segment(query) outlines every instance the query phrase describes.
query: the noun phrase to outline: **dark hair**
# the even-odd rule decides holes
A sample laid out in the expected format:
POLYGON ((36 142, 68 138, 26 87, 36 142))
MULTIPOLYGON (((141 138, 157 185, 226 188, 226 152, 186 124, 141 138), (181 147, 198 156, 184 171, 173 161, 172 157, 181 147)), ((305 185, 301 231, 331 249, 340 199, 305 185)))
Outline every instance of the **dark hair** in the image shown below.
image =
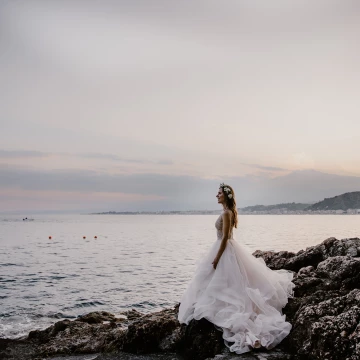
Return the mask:
POLYGON ((232 213, 233 215, 233 224, 235 228, 237 228, 238 220, 238 216, 236 204, 235 195, 233 188, 229 185, 222 183, 221 182, 220 186, 225 196, 224 195, 226 206, 232 213))

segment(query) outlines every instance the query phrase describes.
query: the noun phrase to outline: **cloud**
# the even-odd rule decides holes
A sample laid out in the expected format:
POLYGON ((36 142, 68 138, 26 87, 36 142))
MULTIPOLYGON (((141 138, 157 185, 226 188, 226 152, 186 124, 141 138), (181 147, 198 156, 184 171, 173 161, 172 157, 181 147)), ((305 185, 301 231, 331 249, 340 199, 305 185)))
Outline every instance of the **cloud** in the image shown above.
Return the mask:
POLYGON ((170 160, 160 160, 154 161, 156 160, 135 159, 127 158, 123 157, 113 154, 91 153, 87 153, 89 154, 78 154, 77 156, 85 158, 94 159, 104 159, 113 161, 130 163, 141 164, 152 164, 167 165, 171 165, 174 163, 170 160))
MULTIPOLYGON (((66 170, 51 172, 0 167, 0 192, 1 196, 0 211, 6 211, 10 205, 16 203, 16 209, 21 209, 21 206, 32 207, 53 208, 57 206, 63 209, 87 209, 91 211, 116 210, 120 211, 133 210, 181 210, 204 209, 217 209, 218 205, 215 197, 220 181, 216 179, 208 179, 192 176, 175 176, 152 173, 125 175, 118 174, 114 175, 103 172, 66 170), (64 198, 60 200, 63 192, 64 198)), ((221 181, 231 184, 235 190, 237 203, 239 207, 257 204, 262 204, 266 205, 287 202, 308 202, 321 200, 325 197, 330 197, 346 192, 360 190, 360 177, 341 176, 307 170, 298 171, 271 179, 263 176, 224 177, 221 181)))
POLYGON ((160 160, 155 162, 158 164, 161 165, 173 165, 174 163, 173 161, 169 160, 160 160))
POLYGON ((94 159, 103 159, 115 161, 131 163, 142 163, 140 164, 148 163, 149 161, 138 159, 132 159, 121 157, 117 155, 113 154, 112 154, 91 153, 87 154, 78 154, 77 156, 85 158, 94 159))
POLYGON ((241 164, 252 168, 256 168, 261 170, 274 171, 290 171, 287 169, 278 167, 266 166, 261 165, 257 164, 253 164, 241 163, 241 164))
POLYGON ((218 182, 214 180, 206 180, 199 178, 188 176, 178 176, 164 175, 152 173, 123 175, 125 174, 110 174, 103 172, 99 172, 88 170, 71 170, 51 171, 25 170, 10 168, 0 168, 0 187, 17 187, 22 189, 38 191, 40 190, 47 191, 55 190, 85 192, 89 191, 96 192, 116 192, 132 194, 155 195, 159 195, 174 198, 178 198, 184 196, 187 192, 194 195, 202 190, 206 184, 210 183, 212 187, 218 182))
MULTIPOLYGON (((202 151, 210 159, 213 153, 241 158, 246 152, 250 158, 244 160, 254 164, 261 163, 265 150, 274 163, 286 167, 285 153, 297 153, 303 148, 312 153, 318 164, 319 142, 325 147, 324 138, 339 138, 359 130, 357 98, 358 76, 357 47, 352 45, 358 43, 356 2, 331 0, 326 2, 297 1, 293 2, 276 1, 270 6, 264 1, 231 1, 223 4, 212 0, 177 4, 167 1, 88 1, 85 6, 83 1, 59 2, 34 1, 2 2, 0 12, 2 33, 1 44, 6 50, 1 58, 0 74, 5 80, 0 83, 0 91, 3 102, 0 117, 5 123, 0 134, 0 143, 10 146, 26 144, 30 149, 58 152, 116 154, 120 156, 105 155, 110 160, 136 163, 138 159, 160 159, 162 152, 178 163, 180 155, 187 153, 193 160, 202 151), (226 147, 218 130, 224 128, 228 129, 226 147)), ((359 163, 355 143, 347 141, 337 142, 336 153, 353 164, 359 163), (344 154, 344 142, 349 152, 344 154)), ((257 167, 266 171, 281 171, 274 169, 257 167)))
POLYGON ((21 158, 42 157, 46 157, 50 155, 50 153, 42 152, 38 151, 24 150, 12 150, 14 151, 2 150, 0 148, 0 158, 7 159, 21 158))
POLYGON ((296 153, 292 155, 292 160, 293 162, 296 166, 304 169, 309 168, 314 168, 315 164, 315 162, 312 156, 302 151, 303 152, 296 153))
POLYGON ((89 171, 49 171, 26 170, 2 167, 0 171, 0 189, 3 195, 3 201, 1 201, 1 211, 5 211, 10 203, 16 199, 17 209, 21 208, 20 198, 24 194, 24 203, 31 200, 35 208, 40 200, 44 209, 49 208, 44 205, 46 201, 46 196, 36 196, 36 194, 48 194, 48 202, 52 209, 54 200, 61 208, 66 208, 64 201, 59 202, 54 194, 64 193, 64 198, 68 199, 69 208, 75 209, 107 210, 111 209, 120 210, 179 210, 206 208, 216 208, 217 203, 215 197, 218 186, 218 181, 186 176, 176 176, 156 174, 150 174, 114 175, 103 172, 89 171), (6 203, 4 195, 9 192, 6 203), (78 206, 73 205, 74 201, 78 201, 78 206), (92 201, 84 201, 84 196, 92 201), (115 197, 110 202, 111 194, 115 197))

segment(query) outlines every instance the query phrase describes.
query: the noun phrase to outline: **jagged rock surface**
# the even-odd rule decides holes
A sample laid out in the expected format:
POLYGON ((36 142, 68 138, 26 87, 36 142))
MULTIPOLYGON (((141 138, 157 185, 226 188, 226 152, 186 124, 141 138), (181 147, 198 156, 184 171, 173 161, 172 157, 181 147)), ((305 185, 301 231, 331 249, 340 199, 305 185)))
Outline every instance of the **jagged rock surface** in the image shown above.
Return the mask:
POLYGON ((316 268, 319 263, 329 257, 340 256, 360 257, 360 238, 354 238, 339 240, 333 237, 331 237, 322 242, 320 245, 310 247, 305 250, 301 250, 297 253, 282 251, 278 252, 268 251, 263 251, 257 250, 252 254, 257 257, 262 257, 270 268, 275 270, 284 269, 290 270, 296 272, 305 267, 312 266, 316 268))
MULTIPOLYGON (((73 354, 96 353, 108 354, 112 351, 124 351, 136 354, 162 353, 164 354, 179 353, 186 359, 195 359, 200 360, 216 358, 225 360, 236 359, 248 360, 252 359, 287 360, 319 359, 336 360, 340 359, 355 360, 360 359, 360 241, 358 238, 340 240, 329 238, 319 245, 294 253, 284 251, 276 253, 256 251, 253 255, 263 257, 268 266, 273 269, 283 268, 294 271, 295 292, 284 310, 288 320, 293 326, 291 333, 276 349, 269 351, 259 350, 241 355, 230 354, 224 346, 221 332, 206 320, 192 321, 188 326, 180 325, 177 320, 177 307, 146 315, 133 310, 116 317, 110 313, 102 312, 90 313, 73 321, 63 320, 44 330, 31 332, 25 341, 0 340, 0 359, 41 359, 45 356, 57 354, 73 354), (22 349, 26 349, 30 357, 26 357, 22 349)), ((113 359, 121 358, 114 354, 113 359)))
POLYGON ((147 353, 158 351, 171 351, 176 349, 176 345, 179 341, 181 337, 181 331, 175 309, 167 309, 159 312, 145 315, 131 323, 124 334, 119 340, 118 347, 124 351, 130 352, 138 354, 147 353))
POLYGON ((293 326, 292 331, 281 345, 281 347, 293 353, 295 359, 326 359, 330 360, 345 359, 351 360, 360 359, 360 324, 360 239, 356 238, 339 240, 333 238, 329 238, 319 245, 307 249, 294 254, 281 257, 279 253, 257 251, 255 255, 263 257, 269 267, 276 269, 283 268, 296 271, 294 279, 295 287, 295 295, 284 309, 287 319, 293 326))
POLYGON ((198 321, 192 320, 188 326, 182 326, 185 331, 181 341, 178 345, 179 350, 185 359, 204 359, 213 357, 221 352, 225 346, 222 337, 222 332, 217 330, 210 322, 205 319, 202 319, 198 321))
MULTIPOLYGON (((79 318, 74 321, 66 320, 60 321, 44 330, 38 330, 30 332, 27 340, 36 346, 38 355, 45 356, 57 354, 77 354, 96 353, 102 351, 124 334, 126 322, 122 318, 118 319, 112 314, 105 312, 94 312, 79 318)), ((139 312, 137 316, 142 316, 139 312)))

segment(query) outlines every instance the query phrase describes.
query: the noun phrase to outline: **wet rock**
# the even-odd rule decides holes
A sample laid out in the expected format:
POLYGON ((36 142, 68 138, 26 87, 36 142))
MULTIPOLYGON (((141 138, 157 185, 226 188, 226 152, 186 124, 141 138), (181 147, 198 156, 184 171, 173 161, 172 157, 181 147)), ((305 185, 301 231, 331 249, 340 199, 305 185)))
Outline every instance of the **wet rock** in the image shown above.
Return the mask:
POLYGON ((271 251, 265 251, 257 250, 252 254, 256 257, 262 257, 267 265, 269 267, 274 270, 284 269, 290 259, 292 259, 296 254, 292 252, 284 251, 277 252, 271 251))
POLYGON ((79 317, 75 320, 78 321, 85 322, 89 324, 99 324, 104 322, 105 321, 114 321, 116 320, 115 315, 112 314, 104 311, 100 311, 102 312, 93 312, 79 317))
POLYGON ((205 319, 198 320, 200 321, 192 320, 188 326, 182 326, 184 330, 184 335, 182 340, 179 344, 179 351, 185 358, 190 360, 203 359, 213 357, 221 352, 225 347, 221 331, 217 330, 214 325, 205 319))
MULTIPOLYGON (((180 357, 175 353, 155 353, 139 355, 139 354, 134 355, 134 354, 123 352, 118 352, 109 354, 107 353, 101 354, 94 359, 95 360, 184 360, 184 359, 180 357)), ((72 359, 53 359, 56 360, 74 360, 72 359)))
POLYGON ((40 343, 45 343, 49 341, 52 337, 56 336, 57 332, 64 331, 71 323, 71 321, 66 319, 66 320, 59 321, 52 326, 51 326, 44 330, 39 330, 31 331, 28 336, 28 339, 40 343))
POLYGON ((34 357, 36 353, 35 347, 30 343, 25 340, 21 340, 5 339, 0 338, 0 359, 28 360, 34 357))
POLYGON ((124 351, 140 354, 164 350, 170 351, 175 349, 182 333, 179 330, 180 325, 177 319, 177 312, 173 309, 167 309, 162 311, 150 314, 144 315, 131 323, 128 327, 124 335, 119 341, 119 348, 124 351))
POLYGON ((268 351, 257 350, 239 355, 230 352, 226 349, 220 354, 219 354, 214 357, 208 358, 205 360, 293 360, 293 355, 285 352, 279 349, 275 349, 268 351))
POLYGON ((336 256, 327 259, 319 264, 318 265, 316 271, 317 276, 329 279, 331 283, 334 288, 348 289, 352 289, 360 286, 360 261, 353 258, 349 256, 336 256))
POLYGON ((289 347, 297 350, 298 359, 360 359, 359 336, 360 306, 360 290, 356 289, 343 296, 336 296, 316 304, 305 304, 296 314, 294 318, 293 329, 287 340, 289 347))
POLYGON ((288 320, 294 327, 281 346, 294 354, 294 359, 326 359, 330 360, 345 359, 353 360, 360 359, 359 325, 360 315, 359 309, 360 303, 360 260, 349 255, 349 251, 359 244, 359 239, 352 239, 348 247, 346 240, 338 241, 333 238, 326 242, 327 254, 333 254, 314 266, 301 268, 295 276, 294 280, 295 286, 295 297, 290 300, 284 311, 288 320))
POLYGON ((130 309, 132 310, 125 311, 120 314, 120 315, 125 316, 128 321, 134 321, 144 315, 135 309, 130 309))
POLYGON ((99 324, 93 325, 86 323, 75 321, 73 321, 66 329, 50 337, 46 342, 42 341, 37 341, 38 347, 38 353, 43 355, 58 354, 80 354, 101 352, 107 340, 112 334, 115 331, 111 325, 107 324, 99 324))
POLYGON ((30 332, 28 336, 27 341, 36 347, 36 353, 42 356, 58 354, 78 354, 97 353, 102 351, 123 335, 128 320, 118 319, 112 314, 104 312, 94 312, 81 317, 73 321, 67 320, 60 321, 44 330, 38 330, 30 332))
POLYGON ((262 257, 270 268, 275 270, 284 269, 291 270, 297 272, 302 268, 311 266, 316 268, 318 264, 329 257, 340 256, 360 257, 360 238, 354 238, 339 240, 333 237, 324 240, 320 245, 310 247, 305 250, 301 250, 297 253, 293 253, 285 251, 276 252, 270 251, 264 251, 257 250, 252 254, 256 257, 262 257))

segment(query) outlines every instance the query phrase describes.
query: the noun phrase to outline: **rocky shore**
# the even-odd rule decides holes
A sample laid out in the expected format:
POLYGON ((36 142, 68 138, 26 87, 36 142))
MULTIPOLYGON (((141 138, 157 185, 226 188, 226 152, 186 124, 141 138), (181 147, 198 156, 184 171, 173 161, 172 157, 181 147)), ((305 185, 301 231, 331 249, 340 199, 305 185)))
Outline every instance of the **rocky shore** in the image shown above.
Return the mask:
POLYGON ((263 258, 271 269, 286 269, 294 272, 295 293, 283 311, 287 319, 293 326, 291 333, 277 348, 270 351, 258 349, 243 355, 230 354, 224 346, 221 332, 206 320, 192 321, 188 326, 180 325, 177 320, 177 307, 149 314, 144 314, 131 310, 116 316, 106 312, 94 312, 80 317, 73 321, 62 320, 44 330, 31 331, 27 338, 19 340, 0 339, 0 359, 26 360, 31 359, 65 359, 59 356, 75 356, 78 360, 153 359, 165 360, 176 359, 195 359, 199 360, 212 359, 234 360, 238 359, 299 360, 305 359, 338 360, 360 360, 360 238, 338 240, 330 238, 320 244, 295 253, 285 251, 277 252, 269 252, 255 251, 254 256, 263 258), (83 354, 95 354, 90 357, 80 356, 83 354))

